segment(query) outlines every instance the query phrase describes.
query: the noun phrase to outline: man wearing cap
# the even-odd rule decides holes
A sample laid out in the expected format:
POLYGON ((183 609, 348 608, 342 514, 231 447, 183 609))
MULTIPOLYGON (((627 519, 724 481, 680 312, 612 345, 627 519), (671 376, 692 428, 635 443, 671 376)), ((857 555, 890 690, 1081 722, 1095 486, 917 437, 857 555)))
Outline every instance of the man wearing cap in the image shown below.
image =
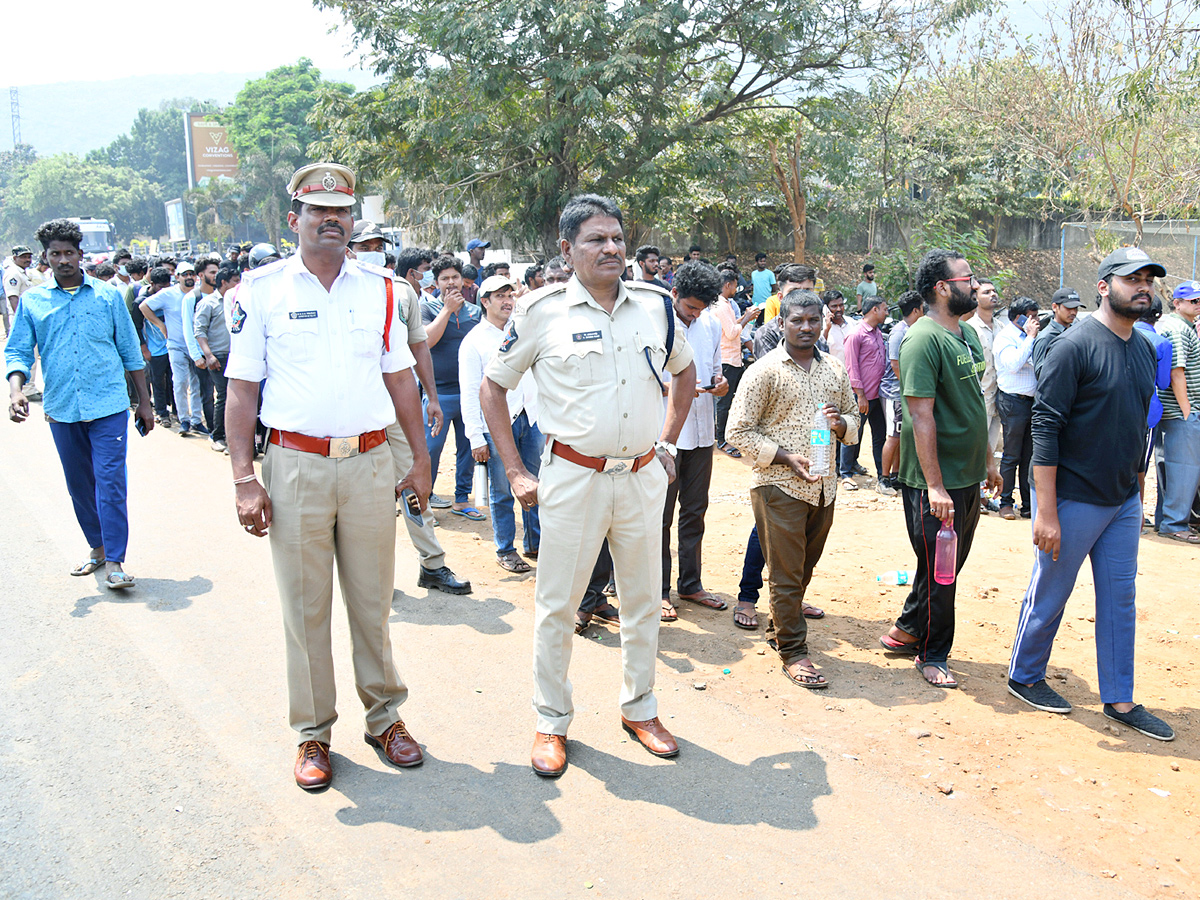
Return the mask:
POLYGON ((537 775, 560 776, 567 766, 566 734, 573 715, 572 690, 567 674, 572 648, 575 608, 587 585, 604 539, 608 540, 622 603, 620 622, 623 681, 620 697, 622 726, 655 756, 676 756, 678 744, 657 718, 654 672, 660 613, 658 587, 661 580, 661 520, 668 479, 674 475, 674 446, 694 395, 695 375, 691 348, 676 328, 669 297, 651 285, 620 280, 626 264, 621 210, 608 198, 587 194, 573 197, 559 218, 560 249, 575 273, 565 285, 549 285, 520 299, 496 356, 488 364, 480 392, 481 408, 515 496, 526 510, 538 504, 543 537, 535 593, 534 706, 538 716, 531 762, 537 775), (510 430, 507 391, 517 389, 525 372, 531 370, 539 392, 539 426, 548 439, 537 478, 524 465, 510 430), (664 368, 674 376, 664 423, 660 372, 664 368))
POLYGON ((1064 287, 1055 292, 1052 298, 1052 318, 1045 329, 1040 331, 1034 342, 1032 355, 1035 377, 1040 378, 1042 366, 1051 345, 1074 323, 1081 303, 1078 293, 1072 289, 1064 287))
MULTIPOLYGON (((462 418, 474 461, 487 464, 490 490, 489 500, 498 564, 508 571, 520 574, 529 572, 531 568, 515 550, 514 500, 505 470, 482 414, 479 389, 486 366, 497 354, 504 338, 504 332, 514 307, 515 282, 498 274, 483 280, 478 294, 486 316, 463 338, 458 355, 462 418)), ((508 392, 507 401, 512 436, 523 464, 535 477, 540 469, 540 457, 545 441, 537 425, 537 390, 532 373, 527 370, 514 390, 508 392)), ((521 508, 525 556, 537 560, 540 547, 540 526, 537 507, 521 508)))
MULTIPOLYGON (((415 372, 427 398, 428 413, 433 431, 441 430, 443 417, 437 393, 431 356, 426 341, 426 332, 422 322, 417 292, 406 278, 396 280, 396 299, 401 319, 406 325, 407 343, 415 361, 415 372)), ((465 594, 471 591, 470 581, 460 581, 445 563, 445 552, 436 535, 433 513, 425 509, 420 526, 407 515, 402 517, 410 539, 417 552, 420 566, 418 587, 437 589, 450 594, 465 594)), ((376 265, 383 265, 384 246, 392 244, 376 223, 362 221, 355 224, 349 247, 349 257, 376 265)), ((388 442, 392 453, 396 479, 402 479, 412 466, 413 454, 399 422, 388 425, 388 442)), ((400 259, 405 261, 407 251, 402 251, 400 259)))
POLYGON ((138 305, 143 317, 166 336, 176 413, 180 424, 179 434, 184 437, 204 430, 201 420, 202 404, 199 374, 190 357, 183 328, 184 294, 192 291, 196 283, 195 267, 192 263, 182 262, 175 269, 177 284, 142 300, 138 305))
POLYGON ((287 189, 293 198, 287 224, 298 236, 298 254, 246 273, 232 304, 227 429, 239 521, 250 535, 268 535, 283 612, 291 725, 301 737, 293 774, 298 785, 308 791, 327 787, 333 778, 328 750, 336 714, 330 627, 334 559, 350 626, 355 684, 366 711, 366 740, 396 766, 419 766, 424 756, 398 715, 408 692, 393 662, 388 622, 394 585, 396 498, 401 489, 412 488, 424 510, 431 484, 417 389, 391 271, 346 258, 353 220, 355 174, 339 164, 318 163, 296 170, 287 189), (385 431, 397 419, 415 455, 412 468, 398 485, 385 431), (261 417, 271 432, 260 485, 254 471, 254 431, 259 384, 265 378, 261 417))
POLYGON ((1200 283, 1189 281, 1178 286, 1173 293, 1173 312, 1162 317, 1156 330, 1172 343, 1170 388, 1158 392, 1163 408, 1161 454, 1163 477, 1159 486, 1162 496, 1161 518, 1155 523, 1160 535, 1174 540, 1195 544, 1200 542, 1200 537, 1189 530, 1190 513, 1200 487, 1200 342, 1195 324, 1200 316, 1200 283))
POLYGON ((473 266, 477 272, 475 283, 477 286, 481 285, 484 278, 482 262, 486 251, 490 246, 490 242, 477 239, 472 239, 468 243, 466 248, 469 256, 469 264, 473 266))
POLYGON ((1054 638, 1083 561, 1090 556, 1095 584, 1095 617, 1099 691, 1105 716, 1152 738, 1169 742, 1175 735, 1169 724, 1133 702, 1137 556, 1142 523, 1139 476, 1145 467, 1146 420, 1155 383, 1156 358, 1153 344, 1133 325, 1151 306, 1156 279, 1166 272, 1139 248, 1122 248, 1105 259, 1099 267, 1099 310, 1061 336, 1043 364, 1044 377, 1038 381, 1033 416, 1035 511, 1033 534, 1036 551, 1032 577, 1021 607, 1008 680, 1009 692, 1039 710, 1067 714, 1072 705, 1045 683, 1045 674, 1054 638))
POLYGON ((3 269, 4 295, 6 300, 1 304, 6 338, 10 332, 11 314, 16 310, 20 296, 32 286, 27 272, 32 261, 32 250, 24 245, 12 247, 11 262, 3 269))

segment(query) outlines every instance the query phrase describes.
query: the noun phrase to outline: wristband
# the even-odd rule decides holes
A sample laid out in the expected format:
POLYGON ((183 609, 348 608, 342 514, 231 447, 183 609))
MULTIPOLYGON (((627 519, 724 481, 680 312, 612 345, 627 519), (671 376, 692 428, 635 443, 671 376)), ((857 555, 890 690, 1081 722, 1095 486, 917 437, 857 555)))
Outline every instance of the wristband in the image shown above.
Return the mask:
POLYGON ((251 482, 253 481, 257 481, 257 474, 252 474, 240 478, 234 479, 233 483, 235 486, 238 485, 251 482))

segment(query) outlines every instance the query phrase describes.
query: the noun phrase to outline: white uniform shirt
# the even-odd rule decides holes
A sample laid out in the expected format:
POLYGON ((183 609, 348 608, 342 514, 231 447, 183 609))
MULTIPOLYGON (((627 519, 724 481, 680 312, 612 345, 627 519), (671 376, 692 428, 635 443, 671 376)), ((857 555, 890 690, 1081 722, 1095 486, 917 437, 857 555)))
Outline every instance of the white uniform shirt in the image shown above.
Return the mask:
POLYGON ((292 257, 245 274, 230 310, 231 351, 225 375, 230 378, 255 382, 266 379, 260 418, 268 427, 319 437, 348 437, 388 427, 396 420, 395 409, 381 375, 413 368, 415 362, 406 342, 408 331, 399 314, 399 291, 395 292, 388 352, 383 348, 386 302, 384 279, 394 277, 389 270, 347 259, 328 293, 303 263, 299 253, 292 257))
MULTIPOLYGON (((479 396, 482 378, 488 362, 497 354, 505 334, 485 317, 462 340, 459 347, 459 377, 461 412, 466 434, 473 450, 487 445, 484 435, 489 432, 482 413, 479 396)), ((531 424, 537 424, 537 389, 531 371, 526 371, 515 389, 506 394, 510 421, 514 420, 524 410, 531 424)))
MULTIPOLYGON (((722 373, 720 346, 722 331, 721 324, 713 309, 709 307, 688 327, 676 316, 677 335, 683 335, 692 349, 697 384, 701 386, 711 384, 716 376, 722 373)), ((715 445, 715 398, 711 393, 705 392, 693 399, 676 443, 677 449, 690 450, 715 445)), ((670 402, 669 398, 664 398, 664 413, 670 402)), ((664 374, 664 383, 670 377, 664 374)))
MULTIPOLYGON (((7 298, 15 296, 19 297, 33 285, 28 277, 28 270, 22 268, 14 263, 9 263, 4 269, 3 273, 4 297, 7 303, 7 298)), ((12 304, 8 303, 9 309, 12 310, 12 304)))

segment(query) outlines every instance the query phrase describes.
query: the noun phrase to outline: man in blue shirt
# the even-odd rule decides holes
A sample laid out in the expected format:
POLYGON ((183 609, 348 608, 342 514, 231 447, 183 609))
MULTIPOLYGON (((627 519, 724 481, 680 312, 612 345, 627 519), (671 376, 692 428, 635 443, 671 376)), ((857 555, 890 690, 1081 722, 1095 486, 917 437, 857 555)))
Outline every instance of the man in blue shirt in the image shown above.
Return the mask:
POLYGON ((166 335, 176 411, 180 424, 180 436, 187 436, 193 432, 206 432, 201 422, 201 389, 198 372, 189 355, 183 323, 184 307, 184 294, 192 291, 196 283, 195 266, 184 261, 176 270, 177 284, 140 302, 139 307, 144 317, 166 335))
POLYGON ((43 285, 24 293, 5 352, 6 373, 10 388, 10 418, 19 424, 29 416, 29 403, 22 391, 37 349, 42 359, 44 387, 43 406, 63 467, 76 516, 91 549, 90 557, 70 574, 83 576, 105 566, 105 584, 112 589, 131 587, 135 580, 122 570, 129 533, 126 500, 126 438, 128 431, 128 397, 124 372, 132 373, 138 397, 136 415, 146 433, 155 427, 138 338, 118 290, 82 273, 81 228, 67 219, 57 219, 44 224, 36 232, 53 276, 43 285))

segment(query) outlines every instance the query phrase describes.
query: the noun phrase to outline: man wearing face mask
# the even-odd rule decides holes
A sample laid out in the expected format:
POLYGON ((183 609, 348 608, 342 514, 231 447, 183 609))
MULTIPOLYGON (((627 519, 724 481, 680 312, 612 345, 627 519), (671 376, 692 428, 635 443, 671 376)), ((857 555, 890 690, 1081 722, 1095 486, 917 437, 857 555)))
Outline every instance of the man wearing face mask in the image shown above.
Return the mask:
POLYGON ((176 410, 180 425, 179 434, 185 437, 203 428, 201 421, 201 394, 198 372, 190 358, 183 328, 183 306, 184 294, 193 290, 196 284, 195 266, 185 262, 176 268, 177 284, 141 301, 139 308, 146 320, 166 335, 176 410))

